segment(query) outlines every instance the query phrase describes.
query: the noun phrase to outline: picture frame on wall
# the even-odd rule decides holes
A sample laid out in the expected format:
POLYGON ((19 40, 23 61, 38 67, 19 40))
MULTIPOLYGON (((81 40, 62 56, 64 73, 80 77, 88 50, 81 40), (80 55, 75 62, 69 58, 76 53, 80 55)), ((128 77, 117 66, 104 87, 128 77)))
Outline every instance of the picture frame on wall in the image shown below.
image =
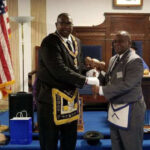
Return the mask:
POLYGON ((143 4, 143 0, 113 0, 113 3, 115 7, 141 7, 143 4))

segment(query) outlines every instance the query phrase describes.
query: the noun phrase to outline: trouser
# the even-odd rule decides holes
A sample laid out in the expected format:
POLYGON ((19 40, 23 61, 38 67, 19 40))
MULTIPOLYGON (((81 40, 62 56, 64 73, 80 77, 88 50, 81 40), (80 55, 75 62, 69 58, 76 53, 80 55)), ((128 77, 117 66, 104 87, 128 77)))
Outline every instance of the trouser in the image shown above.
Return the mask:
POLYGON ((129 127, 128 129, 122 129, 117 127, 113 125, 110 126, 111 133, 112 149, 113 150, 142 150, 143 136, 144 117, 145 111, 145 104, 143 100, 139 100, 138 102, 132 104, 131 112, 131 116, 130 120, 129 127))
POLYGON ((40 142, 41 150, 57 150, 58 144, 58 140, 60 137, 60 149, 63 150, 75 150, 77 135, 77 121, 73 121, 73 122, 62 125, 55 125, 53 117, 52 106, 51 104, 43 103, 38 103, 37 111, 38 117, 39 136, 40 142))

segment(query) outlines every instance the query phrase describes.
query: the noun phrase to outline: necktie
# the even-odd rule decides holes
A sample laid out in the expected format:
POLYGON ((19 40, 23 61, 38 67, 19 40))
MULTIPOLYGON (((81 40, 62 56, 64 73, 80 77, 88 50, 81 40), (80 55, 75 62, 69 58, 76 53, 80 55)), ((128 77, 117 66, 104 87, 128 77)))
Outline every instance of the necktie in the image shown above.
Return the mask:
POLYGON ((70 41, 65 42, 67 43, 69 49, 73 52, 74 52, 73 47, 71 45, 70 41))
POLYGON ((112 73, 116 67, 120 60, 120 57, 118 56, 117 55, 113 63, 112 62, 112 67, 111 65, 110 69, 106 75, 106 81, 105 79, 106 83, 109 83, 111 79, 112 73))

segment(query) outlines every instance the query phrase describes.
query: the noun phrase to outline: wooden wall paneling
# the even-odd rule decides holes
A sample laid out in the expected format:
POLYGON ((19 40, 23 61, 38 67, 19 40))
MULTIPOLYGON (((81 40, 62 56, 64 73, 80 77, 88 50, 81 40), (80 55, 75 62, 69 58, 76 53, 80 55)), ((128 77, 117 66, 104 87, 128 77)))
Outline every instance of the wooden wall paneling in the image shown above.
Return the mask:
POLYGON ((143 42, 143 58, 147 63, 149 66, 150 68, 150 52, 149 48, 150 42, 150 22, 149 20, 150 14, 148 13, 105 13, 105 19, 104 23, 100 24, 100 25, 88 27, 86 26, 78 27, 80 26, 75 26, 74 29, 74 34, 81 39, 82 43, 88 45, 97 45, 101 44, 103 52, 103 59, 107 65, 112 54, 112 40, 116 32, 120 30, 125 30, 129 32, 130 33, 133 40, 138 40, 143 42))
MULTIPOLYGON (((149 36, 150 30, 150 23, 149 19, 150 15, 149 13, 113 13, 105 13, 105 18, 107 26, 106 33, 109 32, 107 36, 108 36, 108 38, 113 38, 114 34, 118 31, 121 30, 125 30, 129 32, 131 34, 132 40, 138 40, 143 42, 143 58, 147 63, 150 67, 150 49, 149 51, 150 40, 149 36), (110 33, 110 37, 109 36, 110 33)), ((107 56, 106 61, 107 63, 108 61, 110 56, 107 56)), ((106 51, 110 51, 108 49, 110 48, 109 45, 106 49, 106 51)))
POLYGON ((150 68, 150 15, 148 15, 145 19, 145 33, 144 42, 144 46, 143 44, 144 48, 143 57, 146 62, 149 66, 150 68))
MULTIPOLYGON (((95 26, 88 27, 86 26, 76 26, 74 27, 74 31, 73 33, 81 40, 83 44, 90 45, 101 45, 102 47, 103 61, 105 61, 107 65, 112 54, 112 41, 114 36, 116 32, 120 30, 124 30, 128 31, 131 35, 132 40, 142 41, 143 55, 143 59, 145 60, 149 67, 150 67, 150 18, 150 14, 148 13, 105 13, 104 16, 105 16, 105 20, 102 24, 95 26)), ((92 98, 92 96, 87 96, 83 95, 84 98, 86 98, 86 101, 90 101, 90 99, 91 99, 96 102, 97 101, 92 98)), ((144 96, 147 102, 148 100, 149 102, 149 96, 145 95, 144 96)), ((100 101, 102 100, 103 102, 103 97, 97 97, 100 101)), ((143 86, 144 95, 145 93, 145 86, 143 86)))
POLYGON ((46 35, 47 34, 46 27, 46 0, 31 0, 31 16, 35 17, 34 18, 34 19, 31 23, 31 40, 32 58, 31 57, 32 63, 32 68, 34 71, 36 66, 35 59, 36 56, 35 47, 36 46, 41 44, 41 42, 46 35))
POLYGON ((105 17, 106 27, 106 39, 105 43, 106 47, 105 51, 106 55, 105 59, 106 65, 107 68, 108 66, 109 60, 112 55, 112 43, 111 30, 112 28, 110 23, 111 21, 111 17, 110 16, 106 16, 104 13, 105 17))
MULTIPOLYGON (((102 24, 97 26, 87 27, 81 26, 83 27, 76 27, 75 25, 74 29, 73 34, 78 37, 81 41, 83 45, 101 45, 102 47, 102 60, 105 61, 106 59, 106 50, 105 52, 106 46, 106 26, 105 22, 102 24)), ((94 96, 90 95, 80 95, 83 99, 84 105, 84 109, 91 109, 89 108, 98 109, 106 109, 108 101, 102 96, 98 96, 95 98, 94 96)))
POLYGON ((105 21, 103 24, 96 26, 89 27, 81 26, 79 27, 75 26, 74 29, 73 34, 78 37, 81 41, 82 44, 85 45, 101 45, 102 47, 102 60, 105 61, 106 54, 105 53, 105 45, 106 47, 105 43, 106 35, 105 30, 106 32, 105 27, 106 29, 105 23, 105 21))

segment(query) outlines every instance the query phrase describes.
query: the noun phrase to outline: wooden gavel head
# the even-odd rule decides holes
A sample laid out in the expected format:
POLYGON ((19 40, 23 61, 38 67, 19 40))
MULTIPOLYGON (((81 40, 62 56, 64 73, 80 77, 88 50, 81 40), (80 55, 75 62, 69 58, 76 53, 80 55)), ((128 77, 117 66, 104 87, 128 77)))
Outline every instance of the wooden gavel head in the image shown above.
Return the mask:
POLYGON ((105 69, 106 65, 104 61, 101 61, 100 64, 100 68, 101 72, 102 70, 105 71, 105 69))
POLYGON ((92 68, 96 68, 96 70, 100 71, 105 70, 105 62, 97 60, 98 59, 92 59, 92 68))
POLYGON ((105 62, 104 61, 100 61, 97 59, 93 58, 93 59, 90 57, 86 57, 85 60, 85 64, 88 69, 95 69, 99 71, 103 71, 101 70, 105 71, 105 62))

